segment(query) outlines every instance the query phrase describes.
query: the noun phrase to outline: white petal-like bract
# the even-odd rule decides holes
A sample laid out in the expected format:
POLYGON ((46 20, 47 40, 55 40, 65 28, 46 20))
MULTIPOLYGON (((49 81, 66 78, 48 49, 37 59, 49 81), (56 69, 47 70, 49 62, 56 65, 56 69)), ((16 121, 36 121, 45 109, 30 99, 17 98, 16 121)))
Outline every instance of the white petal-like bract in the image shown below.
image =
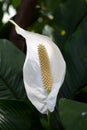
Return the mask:
POLYGON ((66 64, 62 55, 59 49, 56 45, 51 39, 46 36, 39 34, 27 31, 18 26, 14 21, 10 20, 15 26, 16 32, 25 38, 27 47, 26 59, 25 60, 23 68, 23 78, 26 92, 29 99, 36 108, 42 113, 46 114, 49 112, 47 111, 53 112, 55 107, 58 93, 61 86, 64 80, 66 69, 66 64))

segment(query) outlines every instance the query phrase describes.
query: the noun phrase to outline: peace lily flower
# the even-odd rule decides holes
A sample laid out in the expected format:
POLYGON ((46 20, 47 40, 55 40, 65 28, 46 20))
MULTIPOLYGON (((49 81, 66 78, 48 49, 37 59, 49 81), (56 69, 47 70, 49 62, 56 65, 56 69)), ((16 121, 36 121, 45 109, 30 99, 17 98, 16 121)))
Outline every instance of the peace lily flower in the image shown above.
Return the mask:
POLYGON ((53 112, 55 107, 58 93, 61 86, 64 80, 66 68, 66 65, 62 55, 59 49, 56 45, 51 39, 46 36, 39 34, 31 32, 26 31, 17 25, 14 21, 11 20, 9 21, 15 25, 16 32, 25 38, 27 47, 27 52, 26 57, 23 68, 23 78, 26 92, 29 99, 36 108, 42 113, 46 114, 49 112, 47 111, 53 112))

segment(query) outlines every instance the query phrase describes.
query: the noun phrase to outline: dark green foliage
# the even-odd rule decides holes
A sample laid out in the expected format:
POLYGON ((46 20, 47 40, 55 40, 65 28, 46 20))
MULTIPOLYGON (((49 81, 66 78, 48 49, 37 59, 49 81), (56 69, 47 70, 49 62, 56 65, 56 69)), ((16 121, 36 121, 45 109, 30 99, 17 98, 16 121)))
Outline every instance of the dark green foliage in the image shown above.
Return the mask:
POLYGON ((59 105, 60 114, 61 118, 63 124, 66 129, 67 130, 86 130, 87 128, 87 104, 83 103, 81 103, 74 101, 65 99, 61 99, 59 105))
POLYGON ((24 54, 18 49, 13 45, 12 44, 12 43, 6 40, 0 40, 0 98, 7 99, 16 99, 23 100, 27 99, 26 96, 25 90, 24 89, 23 78, 22 71, 23 65, 25 58, 24 54))
POLYGON ((38 112, 33 109, 33 107, 30 107, 30 106, 29 102, 26 102, 14 100, 0 100, 0 130, 32 130, 41 129, 43 130, 40 124, 40 121, 38 117, 38 112))
POLYGON ((82 87, 82 88, 86 86, 83 85, 87 84, 87 59, 86 61, 87 57, 87 37, 86 39, 87 31, 87 15, 80 24, 76 31, 72 34, 70 38, 69 38, 64 46, 64 52, 65 50, 64 54, 67 65, 67 69, 65 81, 62 88, 61 96, 62 96, 69 98, 73 98, 76 94, 78 90, 82 87))

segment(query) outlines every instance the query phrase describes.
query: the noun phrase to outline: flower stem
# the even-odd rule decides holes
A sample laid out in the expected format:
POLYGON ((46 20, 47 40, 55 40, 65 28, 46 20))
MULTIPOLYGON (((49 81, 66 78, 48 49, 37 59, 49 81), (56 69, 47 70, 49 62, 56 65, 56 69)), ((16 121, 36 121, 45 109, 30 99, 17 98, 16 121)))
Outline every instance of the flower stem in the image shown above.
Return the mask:
POLYGON ((51 113, 52 112, 48 111, 48 129, 51 130, 52 129, 51 126, 51 113))

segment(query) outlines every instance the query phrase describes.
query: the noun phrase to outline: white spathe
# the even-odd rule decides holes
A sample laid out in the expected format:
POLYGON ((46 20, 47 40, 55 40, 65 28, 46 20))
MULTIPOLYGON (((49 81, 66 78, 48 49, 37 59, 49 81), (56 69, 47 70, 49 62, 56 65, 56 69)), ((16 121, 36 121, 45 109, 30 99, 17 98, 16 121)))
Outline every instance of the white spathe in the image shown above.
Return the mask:
POLYGON ((26 92, 29 99, 32 103, 41 113, 46 114, 49 112, 47 111, 53 112, 55 107, 58 93, 61 86, 64 80, 66 69, 66 64, 61 53, 59 49, 56 45, 51 39, 46 36, 39 34, 31 32, 29 32, 19 27, 14 21, 11 20, 9 21, 15 25, 16 32, 25 38, 27 47, 27 52, 26 57, 23 68, 23 78, 26 92), (40 64, 40 62, 38 54, 38 47, 39 45, 43 45, 45 47, 49 58, 51 71, 53 80, 53 83, 52 88, 50 93, 49 94, 44 86, 42 79, 40 64))

